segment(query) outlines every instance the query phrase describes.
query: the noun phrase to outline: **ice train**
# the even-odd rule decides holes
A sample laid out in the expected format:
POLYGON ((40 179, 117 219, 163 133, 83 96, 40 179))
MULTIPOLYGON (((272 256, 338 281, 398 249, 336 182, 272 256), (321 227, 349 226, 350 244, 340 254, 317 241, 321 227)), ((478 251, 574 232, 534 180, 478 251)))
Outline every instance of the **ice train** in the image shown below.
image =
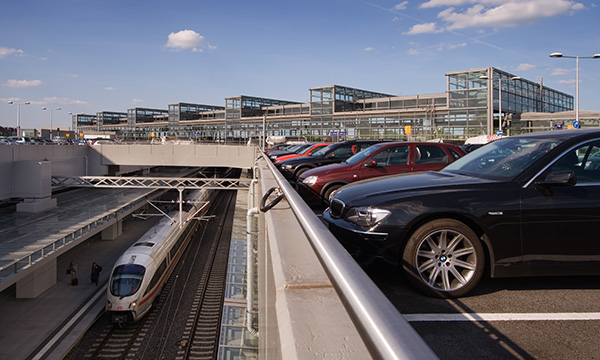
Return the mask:
POLYGON ((117 259, 111 273, 107 291, 106 315, 113 324, 123 324, 137 321, 147 314, 192 237, 199 221, 191 221, 205 213, 210 199, 214 192, 203 190, 192 190, 184 199, 183 211, 179 215, 179 209, 170 212, 140 238, 117 259), (182 219, 180 227, 179 219, 182 219))

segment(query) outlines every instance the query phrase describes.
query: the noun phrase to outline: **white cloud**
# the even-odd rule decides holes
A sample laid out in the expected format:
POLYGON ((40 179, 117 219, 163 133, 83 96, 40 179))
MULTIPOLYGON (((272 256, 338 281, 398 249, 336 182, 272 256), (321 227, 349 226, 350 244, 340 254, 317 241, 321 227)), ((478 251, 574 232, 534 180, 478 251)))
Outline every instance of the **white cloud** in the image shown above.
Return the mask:
POLYGON ((522 71, 532 70, 532 69, 536 68, 536 66, 531 64, 523 63, 518 66, 517 70, 522 71))
POLYGON ((4 83, 4 86, 12 88, 18 88, 37 87, 43 85, 43 82, 40 80, 7 80, 7 81, 8 82, 4 83))
POLYGON ((407 7, 408 1, 403 1, 405 2, 402 2, 394 6, 394 9, 397 10, 405 10, 407 7))
POLYGON ((560 80, 559 82, 560 84, 564 84, 569 85, 574 87, 576 84, 576 80, 574 79, 570 80, 560 80))
POLYGON ((132 101, 132 105, 137 105, 145 103, 143 102, 145 101, 140 99, 134 98, 132 101))
POLYGON ((115 88, 108 86, 110 87, 105 87, 104 90, 111 91, 117 90, 115 88))
POLYGON ((88 103, 84 101, 74 99, 57 97, 45 97, 40 101, 34 103, 37 103, 41 105, 53 104, 60 105, 88 105, 88 103))
POLYGON ((416 55, 420 54, 420 51, 415 49, 410 49, 407 51, 408 55, 416 55))
POLYGON ((461 42, 463 43, 454 44, 450 44, 447 46, 449 50, 450 49, 463 48, 467 46, 467 43, 465 42, 461 42))
POLYGON ((374 51, 375 49, 372 47, 367 47, 363 50, 366 52, 374 51))
POLYGON ((561 76, 569 74, 571 71, 570 69, 558 68, 553 68, 552 71, 551 75, 554 76, 561 76))
POLYGON ((447 29, 450 30, 462 29, 474 27, 492 27, 496 28, 507 27, 513 27, 531 24, 534 24, 543 19, 570 13, 584 8, 583 4, 568 0, 478 0, 431 0, 420 5, 424 8, 439 6, 456 6, 469 4, 473 4, 473 6, 462 12, 453 7, 449 7, 438 14, 438 18, 448 23, 447 29))
POLYGON ((23 56, 25 55, 23 50, 19 49, 10 48, 0 47, 0 58, 3 58, 7 56, 23 56))
POLYGON ((192 30, 183 30, 176 33, 169 34, 167 43, 165 46, 174 50, 182 50, 189 49, 195 52, 203 52, 205 48, 212 49, 216 48, 206 42, 204 37, 192 30))
POLYGON ((410 35, 420 34, 427 33, 436 33, 443 32, 443 30, 438 28, 437 27, 435 23, 426 23, 424 24, 418 24, 411 27, 405 34, 410 35))

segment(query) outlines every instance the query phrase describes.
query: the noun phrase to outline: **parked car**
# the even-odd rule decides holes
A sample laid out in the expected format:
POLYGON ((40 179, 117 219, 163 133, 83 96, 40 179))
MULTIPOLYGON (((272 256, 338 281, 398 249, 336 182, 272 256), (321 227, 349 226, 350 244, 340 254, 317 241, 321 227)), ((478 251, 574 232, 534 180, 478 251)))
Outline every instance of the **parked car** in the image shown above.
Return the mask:
POLYGON ((14 141, 13 143, 15 144, 22 145, 33 144, 33 142, 31 138, 27 137, 17 136, 18 137, 13 137, 14 141))
POLYGON ((382 258, 399 264, 410 280, 425 293, 441 297, 463 296, 473 289, 487 268, 491 277, 600 274, 600 243, 595 237, 600 225, 600 171, 589 165, 600 151, 600 129, 549 131, 509 137, 497 140, 463 156, 439 171, 402 175, 362 181, 345 186, 333 194, 330 207, 323 212, 323 219, 340 242, 361 262, 382 258))
POLYGON ((298 191, 305 201, 311 205, 328 204, 329 198, 332 192, 345 185, 353 182, 370 178, 403 173, 438 170, 462 156, 466 153, 458 146, 442 143, 420 142, 388 142, 375 144, 342 162, 323 166, 308 170, 300 175, 297 182, 298 191))
POLYGON ((265 150, 265 153, 269 153, 269 152, 277 150, 281 150, 291 146, 291 144, 277 144, 265 150))
POLYGON ((381 140, 348 140, 346 141, 334 143, 320 150, 308 157, 303 157, 285 160, 277 164, 279 170, 286 179, 293 181, 303 172, 316 167, 329 164, 342 162, 357 153, 376 143, 381 142, 381 140))
POLYGON ((299 153, 277 156, 274 162, 278 163, 285 160, 304 156, 310 156, 319 150, 325 147, 330 145, 330 143, 315 143, 308 147, 306 148, 299 153))
POLYGON ((269 158, 272 162, 273 161, 279 156, 298 153, 311 146, 313 144, 311 143, 306 143, 302 144, 299 144, 291 145, 283 149, 270 151, 268 154, 269 158))

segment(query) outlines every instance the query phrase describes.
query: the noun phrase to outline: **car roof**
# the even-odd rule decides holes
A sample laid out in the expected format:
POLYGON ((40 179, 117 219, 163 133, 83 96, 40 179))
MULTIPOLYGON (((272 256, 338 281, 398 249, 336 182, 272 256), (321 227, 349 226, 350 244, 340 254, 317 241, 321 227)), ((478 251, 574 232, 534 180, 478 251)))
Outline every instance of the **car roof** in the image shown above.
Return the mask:
POLYGON ((516 135, 513 137, 543 138, 554 138, 561 139, 565 140, 579 137, 594 136, 600 135, 600 128, 596 128, 592 129, 562 130, 557 130, 537 132, 516 135))

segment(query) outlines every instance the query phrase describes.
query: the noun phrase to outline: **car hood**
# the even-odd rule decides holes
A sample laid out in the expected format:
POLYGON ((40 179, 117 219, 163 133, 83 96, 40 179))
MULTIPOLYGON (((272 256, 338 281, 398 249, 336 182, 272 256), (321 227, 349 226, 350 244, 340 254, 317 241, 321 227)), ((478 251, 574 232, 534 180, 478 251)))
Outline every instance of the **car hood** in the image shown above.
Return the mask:
POLYGON ((445 191, 452 192, 463 190, 490 189, 500 185, 500 181, 440 171, 430 171, 432 172, 413 173, 381 177, 359 181, 345 186, 336 193, 335 197, 347 204, 356 203, 360 203, 366 200, 370 203, 377 203, 380 201, 384 201, 431 192, 438 194, 445 191))

